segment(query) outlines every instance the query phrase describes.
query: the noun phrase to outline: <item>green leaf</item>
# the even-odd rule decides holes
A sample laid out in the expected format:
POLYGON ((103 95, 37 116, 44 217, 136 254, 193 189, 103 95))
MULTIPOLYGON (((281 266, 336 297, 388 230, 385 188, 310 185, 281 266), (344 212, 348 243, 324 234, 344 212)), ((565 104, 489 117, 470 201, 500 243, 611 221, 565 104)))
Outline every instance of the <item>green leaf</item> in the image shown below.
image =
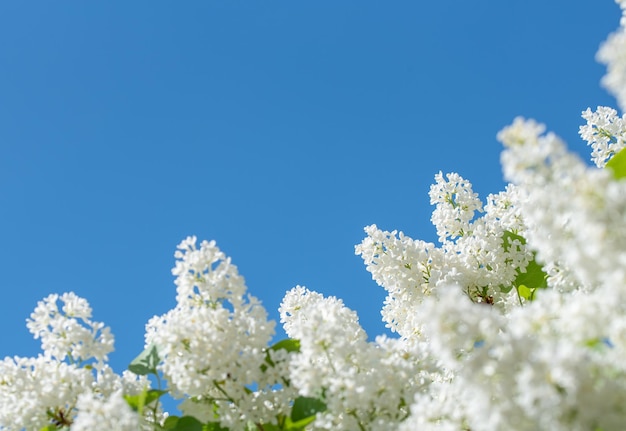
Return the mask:
POLYGON ((129 406, 135 411, 138 412, 143 410, 142 395, 140 394, 138 395, 124 395, 124 398, 129 406))
POLYGON ((275 364, 271 359, 269 354, 269 350, 276 351, 281 350, 285 350, 288 352, 300 352, 300 341, 295 339, 284 339, 279 341, 270 347, 266 353, 265 364, 261 364, 261 369, 264 373, 270 365, 272 368, 275 364))
POLYGON ((177 416, 168 416, 165 420, 163 424, 163 430, 167 431, 175 429, 178 422, 180 418, 177 416))
POLYGON ((315 415, 313 415, 296 422, 292 422, 291 418, 287 417, 284 425, 283 430, 288 431, 303 431, 308 424, 312 423, 315 419, 315 415))
POLYGON ((531 289, 527 287, 528 286, 522 284, 522 285, 517 286, 518 295, 528 301, 532 300, 534 293, 534 289, 531 289))
MULTIPOLYGON (((500 286, 501 292, 508 293, 514 286, 519 296, 528 301, 534 300, 536 290, 547 288, 547 275, 543 270, 542 266, 536 261, 536 253, 533 253, 533 258, 528 264, 523 273, 518 267, 516 277, 511 286, 500 286)), ((510 231, 504 231, 502 237, 502 246, 505 251, 508 251, 512 245, 512 241, 517 240, 522 244, 526 244, 525 238, 517 234, 510 231)))
POLYGON ((325 411, 327 407, 323 401, 317 398, 307 397, 302 397, 302 396, 295 399, 292 408, 290 418, 293 425, 302 426, 301 423, 304 421, 311 422, 315 419, 315 415, 319 412, 325 411))
POLYGON ((616 154, 607 162, 606 167, 610 169, 613 173, 614 178, 617 179, 626 178, 626 148, 620 151, 616 154))
POLYGON ((209 430, 212 431, 216 431, 220 428, 208 428, 195 418, 191 416, 184 416, 182 417, 175 417, 175 420, 171 420, 168 424, 168 421, 166 420, 164 428, 168 430, 175 431, 205 431, 209 430))
POLYGON ((522 272, 518 270, 518 274, 514 282, 516 286, 524 285, 529 287, 533 289, 541 289, 547 287, 547 274, 543 270, 542 266, 537 263, 535 259, 535 254, 533 254, 533 260, 531 260, 526 268, 526 272, 522 273, 522 272))
POLYGON ((174 431, 203 431, 204 429, 203 425, 200 421, 195 418, 191 416, 183 416, 177 421, 177 425, 174 431))
POLYGON ((257 431, 261 430, 266 431, 282 431, 285 429, 283 428, 278 426, 270 423, 261 423, 257 424, 251 421, 250 421, 246 424, 245 431, 257 431))
POLYGON ((505 252, 508 252, 511 246, 513 240, 519 240, 521 244, 526 244, 526 239, 521 236, 508 230, 503 232, 502 237, 503 242, 502 245, 505 252))
POLYGON ((543 289, 547 288, 547 275, 543 270, 542 266, 537 263, 535 258, 536 254, 533 252, 533 260, 530 261, 523 274, 518 267, 517 272, 517 276, 513 283, 520 297, 528 301, 533 301, 535 298, 536 289, 543 289))
POLYGON ((140 394, 136 395, 124 395, 124 398, 130 407, 141 415, 145 406, 159 399, 163 395, 168 392, 167 391, 152 389, 144 389, 140 394))
POLYGON ((145 399, 145 405, 147 405, 157 400, 163 395, 167 393, 168 392, 164 390, 160 390, 152 389, 147 391, 145 399))
MULTIPOLYGON (((222 427, 219 422, 211 422, 209 423, 204 425, 202 429, 202 431, 229 431, 229 429, 227 428, 222 427)), ((182 430, 185 431, 187 430, 182 430)))
POLYGON ((300 352, 300 341, 295 339, 284 339, 279 341, 270 347, 270 349, 275 351, 283 349, 289 352, 300 352))
POLYGON ((504 293, 508 293, 513 289, 513 285, 506 286, 504 285, 500 285, 499 287, 501 292, 504 293))
POLYGON ((58 427, 52 424, 49 424, 39 430, 42 431, 58 431, 59 429, 58 427))
POLYGON ((154 345, 150 345, 131 362, 128 368, 130 371, 138 375, 144 375, 153 374, 157 375, 157 367, 160 362, 160 358, 158 354, 158 348, 154 345))
POLYGON ((597 338, 586 340, 584 343, 585 346, 593 350, 598 351, 603 351, 607 349, 613 348, 614 346, 608 338, 605 337, 601 338, 597 338))

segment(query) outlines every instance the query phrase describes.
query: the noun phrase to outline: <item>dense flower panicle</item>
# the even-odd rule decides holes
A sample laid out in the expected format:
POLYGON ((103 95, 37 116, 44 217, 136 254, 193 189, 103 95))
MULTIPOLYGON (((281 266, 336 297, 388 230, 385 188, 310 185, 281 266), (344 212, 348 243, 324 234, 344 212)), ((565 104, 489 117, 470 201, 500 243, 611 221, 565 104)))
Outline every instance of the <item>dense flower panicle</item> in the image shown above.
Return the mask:
MULTIPOLYGON (((422 312, 431 316, 424 330, 430 338, 434 354, 443 360, 446 368, 454 372, 447 396, 463 404, 456 412, 465 412, 454 423, 465 423, 467 428, 480 430, 503 429, 529 430, 542 429, 560 430, 619 429, 626 413, 623 404, 626 388, 621 342, 613 331, 615 313, 623 313, 624 305, 605 295, 589 294, 564 295, 555 291, 546 291, 533 302, 506 315, 502 315, 458 296, 458 289, 449 289, 436 300, 432 298, 424 302, 422 312)), ((436 408, 439 413, 425 411, 424 406, 433 406, 424 396, 418 396, 405 426, 421 424, 425 418, 444 422, 446 402, 436 408)))
POLYGON ((150 386, 149 379, 145 376, 137 375, 128 370, 124 370, 121 374, 117 374, 109 365, 105 365, 103 368, 98 370, 95 376, 96 380, 92 388, 97 393, 107 396, 120 391, 125 395, 136 395, 142 392, 145 388, 150 386))
POLYGON ((389 290, 398 290, 410 287, 416 290, 417 294, 426 295, 430 293, 432 281, 432 269, 438 267, 443 257, 441 252, 434 244, 419 240, 413 240, 402 232, 392 231, 382 231, 375 224, 364 228, 367 235, 361 243, 355 247, 356 254, 360 255, 364 261, 367 269, 378 284, 389 290))
POLYGON ((548 270, 550 285, 557 289, 539 293, 535 301, 502 314, 458 298, 459 292, 456 288, 434 290, 436 294, 424 300, 415 313, 429 316, 422 329, 434 356, 441 359, 445 368, 452 371, 450 385, 444 385, 444 399, 437 398, 434 384, 429 395, 418 394, 403 429, 415 429, 432 424, 448 429, 468 428, 474 430, 509 429, 524 430, 547 429, 555 430, 618 429, 625 419, 626 374, 622 359, 624 352, 624 323, 617 316, 623 316, 625 299, 624 255, 626 211, 624 182, 613 180, 608 172, 588 168, 573 155, 567 152, 563 143, 553 134, 543 135, 544 126, 517 118, 513 125, 500 133, 499 138, 507 147, 502 157, 506 178, 516 183, 519 195, 516 206, 524 217, 524 235, 548 270), (462 405, 450 408, 450 399, 462 405), (562 281, 578 287, 564 288, 562 281))
MULTIPOLYGON (((515 183, 498 195, 489 195, 482 218, 460 217, 444 191, 435 193, 434 204, 449 206, 432 217, 443 245, 439 248, 370 226, 366 230, 368 237, 356 248, 374 279, 390 293, 386 301, 387 322, 412 322, 412 329, 392 324, 406 338, 423 337, 431 354, 449 374, 430 383, 426 392, 417 393, 402 429, 466 429, 479 430, 504 429, 528 430, 617 429, 625 419, 626 373, 623 365, 625 324, 614 317, 624 315, 626 271, 626 182, 614 180, 609 172, 586 167, 554 134, 546 134, 544 125, 519 118, 497 136, 506 146, 502 159, 506 178, 515 183), (548 283, 554 290, 538 293, 534 301, 520 307, 502 297, 500 311, 478 303, 470 288, 505 286, 533 259, 532 250, 548 275, 548 283), (510 237, 513 233, 527 239, 528 245, 510 237), (463 222, 463 228, 441 228, 463 222), (407 252, 415 243, 420 253, 407 252), (509 238, 509 247, 503 247, 505 233, 509 238)), ((593 140, 596 162, 603 166, 610 156, 621 149, 621 125, 612 112, 600 109, 598 114, 586 114, 590 125, 580 133, 593 140), (604 132, 610 129, 611 139, 600 142, 604 132)), ((498 305, 498 289, 489 290, 490 303, 498 305)), ((440 175, 433 189, 439 191, 445 185, 440 175)))
POLYGON ((292 356, 290 364, 290 382, 302 395, 322 398, 327 407, 326 411, 319 414, 315 422, 315 429, 349 430, 359 429, 386 430, 398 425, 408 412, 402 408, 421 389, 426 386, 432 367, 423 365, 427 362, 422 344, 381 337, 374 343, 367 342, 366 335, 360 326, 355 312, 345 307, 341 300, 334 297, 324 297, 303 287, 298 286, 287 293, 280 307, 281 319, 289 336, 300 339, 300 352, 292 356))
POLYGON ((602 44, 597 54, 597 60, 603 63, 607 66, 607 73, 602 79, 602 84, 615 96, 622 111, 626 111, 626 9, 625 2, 621 0, 616 0, 622 10, 622 17, 620 21, 620 28, 609 36, 607 40, 602 44))
POLYGON ((215 241, 203 241, 198 249, 196 244, 197 240, 195 236, 187 238, 178 245, 175 255, 177 262, 171 273, 176 276, 175 283, 177 287, 177 303, 182 304, 191 304, 199 302, 215 303, 221 301, 229 301, 233 307, 241 306, 246 289, 244 279, 238 272, 237 267, 231 263, 230 259, 217 247, 215 241))
POLYGON ((486 221, 493 224, 498 223, 506 230, 523 235, 525 228, 521 209, 518 203, 522 197, 518 188, 509 183, 504 190, 496 194, 489 194, 486 200, 487 202, 484 208, 485 213, 484 217, 486 221))
POLYGON ((359 324, 356 313, 344 306, 342 301, 333 297, 326 298, 301 286, 297 287, 287 292, 279 309, 281 320, 289 337, 300 340, 300 353, 291 359, 290 370, 290 379, 304 396, 321 396, 329 383, 337 377, 334 371, 339 367, 350 367, 357 350, 356 346, 362 347, 366 345, 366 334, 359 324), (315 363, 315 367, 310 366, 315 363))
POLYGON ((473 219, 476 211, 482 212, 482 204, 477 194, 473 192, 471 183, 456 173, 447 173, 445 179, 441 171, 435 175, 436 183, 431 186, 429 194, 431 204, 436 204, 436 207, 432 214, 431 220, 437 230, 440 242, 444 243, 448 240, 463 236, 467 234, 471 231, 470 223, 473 219))
MULTIPOLYGON (((132 410, 124 399, 121 391, 115 393, 108 397, 99 396, 93 393, 87 393, 81 394, 78 399, 77 404, 78 413, 72 425, 71 430, 76 431, 111 430, 120 431, 137 431, 142 429, 142 422, 141 418, 138 413, 132 410)), ((146 426, 144 429, 151 429, 146 426)))
POLYGON ((265 415, 274 408, 265 408, 265 413, 252 413, 259 408, 253 402, 261 396, 248 391, 247 387, 263 380, 262 365, 265 361, 266 349, 274 333, 275 322, 268 320, 267 312, 256 298, 246 294, 246 286, 237 269, 213 242, 204 241, 197 247, 195 237, 189 237, 180 244, 174 257, 178 259, 172 273, 177 276, 177 306, 162 316, 156 316, 149 321, 146 327, 146 346, 157 345, 162 362, 159 367, 168 381, 174 397, 190 397, 195 399, 194 411, 206 409, 211 413, 213 400, 219 407, 221 425, 238 429, 249 420, 265 415))
POLYGON ((465 355, 480 347, 492 345, 498 338, 503 326, 503 316, 492 307, 474 303, 461 291, 452 285, 443 287, 437 291, 437 295, 429 298, 420 305, 419 311, 428 316, 424 329, 429 341, 429 347, 443 364, 445 369, 456 372, 459 365, 465 355))
POLYGON ((533 255, 520 240, 509 240, 505 246, 504 232, 520 235, 524 235, 525 227, 519 202, 523 197, 519 189, 509 185, 505 191, 488 196, 486 207, 482 207, 469 182, 455 175, 449 174, 450 184, 439 173, 436 177, 437 182, 431 189, 432 202, 436 204, 432 219, 441 226, 451 226, 461 217, 445 195, 458 193, 466 197, 457 200, 464 208, 474 208, 463 216, 463 228, 458 231, 460 235, 454 239, 444 235, 440 248, 433 244, 411 239, 402 233, 382 231, 373 225, 366 228, 367 237, 354 249, 363 259, 374 280, 389 292, 381 314, 387 326, 404 337, 410 337, 420 333, 423 317, 415 314, 416 307, 439 286, 457 285, 476 301, 493 303, 504 310, 517 306, 519 301, 515 293, 502 287, 510 286, 519 271, 524 271, 533 255), (485 213, 472 221, 474 213, 479 209, 485 213), (462 183, 462 192, 445 191, 447 187, 456 191, 462 183))
POLYGON ((459 387, 459 380, 444 380, 431 383, 426 391, 416 393, 410 408, 410 416, 398 427, 399 431, 451 431, 468 430, 466 406, 463 399, 473 395, 465 392, 463 387, 459 387))
POLYGON ((358 322, 358 318, 355 312, 345 307, 342 300, 335 297, 326 298, 321 294, 309 290, 301 286, 297 286, 286 293, 279 308, 279 312, 284 329, 290 337, 296 339, 311 338, 311 334, 315 334, 312 338, 320 346, 328 344, 341 334, 341 342, 350 344, 359 340, 364 341, 368 337, 358 322))
POLYGON ((624 117, 619 117, 616 110, 606 107, 599 106, 594 113, 589 108, 582 113, 582 117, 587 121, 586 125, 580 126, 579 133, 582 138, 592 147, 592 152, 591 157, 597 167, 601 168, 605 166, 608 160, 615 154, 626 147, 626 123, 624 117))
POLYGON ((30 431, 38 431, 50 422, 49 413, 58 416, 63 415, 69 419, 73 416, 73 408, 78 397, 82 393, 89 390, 94 382, 94 378, 91 372, 84 368, 79 368, 74 365, 51 360, 43 355, 35 358, 6 358, 0 362, 0 430, 13 431, 25 430, 30 431))
POLYGON ((540 135, 536 123, 518 118, 513 125, 504 129, 498 137, 507 147, 502 156, 505 177, 522 188, 526 196, 521 205, 528 228, 527 237, 530 245, 537 250, 539 259, 546 263, 553 263, 565 268, 575 276, 581 288, 590 289, 604 284, 608 281, 623 283, 626 279, 626 251, 623 246, 626 242, 626 182, 614 181, 609 171, 587 167, 577 156, 566 151, 564 143, 553 134, 540 135))
MULTIPOLYGON (((36 338, 41 338, 44 353, 35 358, 8 357, 0 362, 0 430, 15 430, 38 431, 50 424, 78 429, 132 429, 114 426, 109 427, 93 416, 99 414, 97 410, 82 411, 86 405, 80 399, 96 398, 103 408, 110 404, 114 406, 106 410, 112 424, 122 420, 117 411, 121 401, 128 408, 121 395, 136 395, 151 384, 145 376, 138 376, 127 370, 120 375, 116 374, 105 361, 109 352, 113 350, 113 338, 108 329, 101 323, 91 321, 92 310, 87 301, 71 292, 60 295, 50 295, 38 304, 27 323, 28 328, 36 338), (119 397, 118 402, 111 401, 111 397, 119 397), (100 423, 100 428, 92 426, 95 422, 100 423)), ((132 421, 135 430, 138 416, 133 414, 136 418, 132 421)), ((145 421, 141 417, 141 423, 150 423, 145 421)))
POLYGON ((86 300, 77 296, 72 292, 60 295, 52 294, 39 303, 27 321, 27 327, 35 337, 41 339, 42 347, 45 354, 62 362, 67 356, 71 361, 80 362, 88 360, 92 358, 101 363, 107 359, 107 355, 113 350, 114 337, 103 323, 90 320, 92 311, 86 300), (59 301, 63 304, 59 310, 59 301))
POLYGON ((375 224, 364 228, 368 236, 355 248, 355 252, 363 258, 367 270, 378 284, 386 289, 388 293, 382 312, 383 320, 390 329, 406 337, 419 333, 419 320, 409 312, 414 305, 420 303, 423 296, 429 295, 439 275, 437 269, 443 259, 442 251, 436 248, 434 244, 414 240, 396 231, 391 232, 379 230, 375 224))
POLYGON ((187 307, 180 306, 161 316, 153 318, 148 324, 147 344, 157 345, 164 360, 161 368, 175 392, 192 396, 200 396, 217 391, 213 383, 217 381, 232 380, 244 385, 251 384, 260 376, 259 366, 264 360, 264 349, 273 334, 273 324, 268 322, 265 310, 258 304, 252 304, 248 310, 243 309, 234 313, 225 308, 213 308, 209 306, 187 307))

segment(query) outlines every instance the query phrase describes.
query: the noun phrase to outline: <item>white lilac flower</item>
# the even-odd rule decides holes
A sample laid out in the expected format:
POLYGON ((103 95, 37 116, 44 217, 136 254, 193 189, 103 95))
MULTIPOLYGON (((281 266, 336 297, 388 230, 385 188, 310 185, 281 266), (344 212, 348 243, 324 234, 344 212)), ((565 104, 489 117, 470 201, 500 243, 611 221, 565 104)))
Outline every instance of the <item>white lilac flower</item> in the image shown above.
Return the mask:
MULTIPOLYGON (((555 430, 618 429, 626 418, 626 385, 622 340, 613 329, 614 316, 624 314, 624 302, 615 300, 616 296, 581 292, 565 295, 553 290, 542 292, 535 301, 504 316, 459 297, 456 289, 451 289, 436 302, 433 298, 423 303, 424 311, 430 318, 425 328, 435 355, 443 359, 447 368, 454 371, 452 382, 456 390, 449 394, 461 404, 459 408, 468 427, 474 430, 509 429, 524 430, 547 429, 555 430)), ((413 415, 424 415, 423 406, 415 405, 411 408, 413 415)), ((415 424, 424 419, 418 416, 409 419, 409 423, 415 424)), ((425 397, 419 397, 415 403, 429 403, 425 397)))
POLYGON ((67 359, 71 362, 81 363, 93 358, 101 364, 107 359, 107 355, 113 350, 114 339, 109 328, 100 322, 95 322, 90 319, 92 311, 87 301, 71 292, 60 295, 53 294, 40 301, 27 322, 27 327, 35 338, 41 339, 42 347, 44 354, 59 361, 67 359))
POLYGON ((402 233, 382 231, 375 224, 364 228, 367 235, 360 245, 355 247, 355 252, 361 256, 364 261, 367 270, 378 284, 386 289, 388 293, 382 312, 383 320, 389 328, 403 336, 408 337, 419 332, 419 322, 410 310, 421 301, 423 297, 429 295, 433 287, 432 273, 442 266, 443 254, 441 249, 436 248, 434 244, 412 239, 402 233))
POLYGON ((610 158, 621 150, 626 147, 626 123, 624 117, 619 117, 616 110, 606 107, 599 106, 594 113, 589 108, 581 114, 587 122, 584 126, 580 126, 579 133, 582 138, 592 147, 592 152, 591 157, 597 167, 601 168, 605 166, 607 162, 610 158))
POLYGON ((241 385, 250 385, 258 378, 261 372, 259 368, 264 360, 264 350, 273 335, 273 326, 267 319, 266 311, 257 303, 253 303, 246 309, 241 309, 234 313, 225 308, 215 308, 205 305, 190 307, 179 306, 162 316, 153 318, 148 324, 147 344, 156 344, 163 361, 161 368, 175 393, 198 396, 219 392, 214 382, 233 381, 241 385))
MULTIPOLYGON (((116 393, 120 393, 124 396, 128 395, 133 396, 139 395, 146 389, 151 387, 151 383, 146 375, 137 375, 127 370, 123 371, 121 375, 117 374, 107 365, 95 372, 95 381, 92 385, 90 394, 94 396, 100 397, 102 402, 107 398, 112 396, 116 393)), ((146 427, 150 428, 151 424, 162 424, 168 415, 163 409, 162 404, 154 402, 150 407, 144 409, 144 415, 142 419, 146 427)))
MULTIPOLYGON (((201 242, 199 249, 193 236, 180 243, 175 255, 178 259, 172 273, 176 274, 177 296, 177 306, 164 315, 151 318, 146 327, 146 346, 157 345, 162 362, 159 367, 170 385, 173 395, 177 397, 191 397, 218 406, 218 414, 222 425, 236 429, 243 427, 248 420, 259 418, 259 414, 246 410, 250 398, 260 398, 247 388, 262 380, 266 349, 274 333, 274 322, 268 320, 266 311, 257 299, 249 295, 244 298, 246 286, 237 269, 213 242, 201 242)), ((272 417, 272 409, 267 408, 264 415, 272 417)))
MULTIPOLYGON (((416 394, 429 391, 432 383, 443 379, 443 374, 437 359, 433 358, 427 341, 415 338, 411 339, 401 339, 378 336, 373 344, 376 348, 372 350, 371 377, 374 381, 373 385, 379 388, 378 392, 369 401, 378 415, 392 423, 404 420, 409 413, 408 408, 416 394)), ((378 424, 378 429, 385 430, 378 424)))
POLYGON ((152 429, 148 427, 142 427, 142 423, 140 415, 131 409, 125 400, 121 391, 118 391, 107 397, 100 396, 93 393, 86 393, 79 396, 76 407, 78 413, 75 418, 71 427, 71 431, 85 431, 104 430, 127 431, 138 431, 142 429, 152 429))
POLYGON ((136 395, 140 393, 146 388, 150 386, 150 382, 147 376, 139 376, 127 370, 123 371, 121 375, 115 373, 108 364, 95 372, 95 381, 92 387, 93 392, 107 396, 117 391, 121 391, 126 395, 136 395))
POLYGON ((519 271, 523 272, 533 256, 524 244, 517 239, 507 241, 512 243, 505 247, 505 232, 517 235, 524 235, 525 229, 519 202, 523 197, 517 188, 510 186, 503 192, 489 196, 482 216, 473 220, 475 212, 483 209, 469 182, 454 174, 447 174, 448 182, 439 173, 431 190, 431 201, 436 204, 432 220, 437 226, 442 242, 441 248, 433 244, 411 239, 402 233, 382 231, 373 225, 366 228, 367 237, 355 248, 355 252, 361 255, 372 278, 389 292, 381 314, 387 326, 404 337, 411 337, 420 333, 421 317, 415 314, 416 307, 438 287, 452 284, 460 286, 474 301, 492 303, 502 310, 517 306, 519 302, 514 290, 509 289, 519 271), (452 238, 451 231, 458 232, 457 238, 452 238))
POLYGON ((10 431, 15 430, 37 431, 53 421, 62 424, 70 424, 74 414, 74 406, 79 395, 85 392, 89 392, 94 380, 92 373, 87 369, 56 361, 44 356, 40 356, 36 358, 6 358, 0 362, 0 430, 10 431))
POLYGON ((299 286, 287 293, 280 308, 281 318, 289 335, 300 340, 300 353, 291 356, 290 369, 290 383, 303 395, 322 399, 328 409, 317 415, 314 428, 340 430, 365 429, 379 430, 394 429, 409 412, 403 408, 413 397, 416 392, 423 389, 429 382, 431 367, 422 363, 425 357, 423 344, 383 338, 377 339, 375 343, 368 343, 364 332, 358 323, 356 313, 344 306, 341 300, 333 297, 326 297, 299 286))
POLYGON ((483 217, 491 222, 497 221, 506 230, 523 235, 525 228, 519 202, 522 198, 518 189, 513 184, 508 184, 503 191, 496 194, 489 194, 486 200, 487 202, 484 208, 485 214, 483 217))
POLYGON ((172 272, 176 277, 175 283, 177 287, 177 303, 182 304, 195 304, 200 302, 213 303, 224 301, 230 302, 234 308, 242 304, 243 297, 247 291, 243 277, 239 274, 236 266, 232 264, 230 259, 217 247, 215 241, 203 241, 198 249, 196 242, 196 237, 188 237, 177 246, 178 250, 174 253, 177 260, 172 272))
POLYGON ((626 282, 626 251, 623 246, 626 242, 626 182, 614 180, 609 171, 588 167, 576 156, 568 152, 560 139, 553 134, 542 135, 544 127, 532 121, 517 118, 512 125, 502 130, 498 136, 506 148, 502 155, 502 162, 506 178, 515 183, 522 189, 525 197, 520 204, 527 227, 526 235, 530 246, 537 251, 539 260, 547 264, 556 264, 575 276, 580 288, 591 289, 604 284, 626 282))
POLYGON ((60 295, 51 295, 39 302, 26 325, 37 338, 41 338, 44 354, 34 358, 5 358, 0 364, 0 430, 39 430, 48 424, 65 427, 72 425, 80 409, 78 399, 82 397, 97 397, 104 400, 114 393, 137 394, 149 385, 147 378, 125 371, 120 377, 104 361, 113 347, 113 338, 103 324, 90 320, 92 312, 88 302, 71 292, 60 295), (99 362, 85 364, 91 357, 99 362))
POLYGON ((440 242, 445 243, 448 239, 452 239, 466 235, 471 231, 470 223, 473 219, 476 211, 482 212, 482 204, 476 193, 473 192, 471 183, 456 173, 447 173, 445 179, 441 171, 435 175, 436 183, 431 186, 429 194, 431 204, 436 204, 436 207, 432 214, 431 220, 434 226, 436 227, 440 242))
MULTIPOLYGON (((412 312, 424 317, 423 332, 434 355, 451 374, 449 385, 430 384, 428 393, 418 393, 403 429, 451 429, 468 428, 474 430, 509 429, 523 430, 546 429, 557 430, 618 429, 626 418, 626 370, 623 364, 625 324, 614 317, 623 315, 626 296, 624 289, 624 223, 626 191, 622 182, 614 181, 607 172, 589 168, 567 152, 561 141, 552 134, 542 135, 544 128, 536 123, 517 119, 513 125, 500 133, 499 137, 507 147, 503 155, 504 174, 516 183, 519 195, 514 207, 524 215, 522 229, 530 245, 547 264, 546 271, 555 279, 560 271, 562 279, 579 288, 541 291, 533 302, 497 314, 496 309, 469 302, 454 285, 446 290, 441 285, 412 312)), ((471 279, 460 275, 452 280, 458 284, 471 279)), ((485 215, 485 227, 494 223, 485 215)), ((476 233, 479 219, 470 226, 476 233)), ((477 250, 472 245, 464 250, 477 250)), ((445 256, 455 249, 448 248, 445 256)))
POLYGON ((622 16, 619 29, 610 35, 606 41, 602 44, 597 54, 597 60, 607 65, 607 73, 602 79, 602 83, 616 98, 622 110, 626 110, 626 13, 626 3, 622 0, 616 0, 622 9, 622 16))
POLYGON ((290 381, 305 396, 319 397, 334 378, 336 368, 352 368, 356 345, 362 348, 366 343, 366 334, 359 324, 356 313, 344 306, 342 301, 334 297, 326 298, 301 286, 297 287, 287 292, 279 309, 283 326, 289 337, 300 341, 300 354, 292 356, 290 368, 290 381))
POLYGON ((466 395, 463 387, 459 385, 458 380, 449 381, 449 380, 430 383, 427 391, 416 393, 413 402, 410 406, 410 414, 406 420, 399 426, 399 431, 451 431, 468 430, 466 406, 463 401, 466 395))
POLYGON ((445 369, 455 371, 464 356, 485 345, 490 345, 497 337, 502 328, 504 317, 491 307, 471 302, 469 298, 454 286, 446 286, 438 290, 438 294, 428 299, 421 304, 418 311, 424 316, 429 316, 425 319, 425 333, 429 342, 429 347, 434 354, 443 364, 445 369))

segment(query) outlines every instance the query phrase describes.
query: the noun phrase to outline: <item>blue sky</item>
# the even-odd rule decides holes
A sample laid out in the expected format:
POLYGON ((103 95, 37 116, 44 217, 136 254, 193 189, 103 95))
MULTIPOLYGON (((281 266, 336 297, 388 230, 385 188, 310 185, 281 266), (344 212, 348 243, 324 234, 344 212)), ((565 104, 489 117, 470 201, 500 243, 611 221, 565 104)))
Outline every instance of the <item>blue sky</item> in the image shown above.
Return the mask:
POLYGON ((409 1, 149 1, 0 2, 0 262, 3 299, 0 303, 1 355, 35 356, 40 348, 25 328, 25 320, 39 300, 53 292, 73 291, 90 300, 95 319, 111 326, 118 346, 110 361, 118 372, 142 349, 144 323, 174 306, 175 291, 171 271, 175 246, 188 235, 215 240, 245 275, 250 292, 261 299, 273 318, 284 292, 297 284, 341 298, 358 313, 370 337, 385 331, 378 315, 384 296, 353 251, 367 224, 401 230, 413 237, 436 242, 427 192, 435 173, 455 171, 472 181, 482 197, 503 188, 496 133, 518 115, 536 118, 567 140, 571 148, 588 158, 588 151, 577 134, 582 109, 616 103, 598 84, 605 69, 593 60, 600 42, 619 25, 619 9, 611 0, 547 2, 543 0, 409 1))

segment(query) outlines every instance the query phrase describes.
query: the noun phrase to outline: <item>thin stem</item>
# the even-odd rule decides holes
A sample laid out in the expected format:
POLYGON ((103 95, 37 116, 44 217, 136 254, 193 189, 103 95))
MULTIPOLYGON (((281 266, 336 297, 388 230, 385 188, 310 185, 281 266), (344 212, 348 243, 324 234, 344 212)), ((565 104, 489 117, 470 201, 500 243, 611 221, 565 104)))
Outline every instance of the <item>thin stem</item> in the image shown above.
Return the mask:
POLYGON ((220 392, 225 396, 228 401, 233 403, 236 407, 237 405, 237 404, 234 399, 230 397, 227 393, 220 385, 216 380, 213 380, 213 383, 216 388, 220 392))

